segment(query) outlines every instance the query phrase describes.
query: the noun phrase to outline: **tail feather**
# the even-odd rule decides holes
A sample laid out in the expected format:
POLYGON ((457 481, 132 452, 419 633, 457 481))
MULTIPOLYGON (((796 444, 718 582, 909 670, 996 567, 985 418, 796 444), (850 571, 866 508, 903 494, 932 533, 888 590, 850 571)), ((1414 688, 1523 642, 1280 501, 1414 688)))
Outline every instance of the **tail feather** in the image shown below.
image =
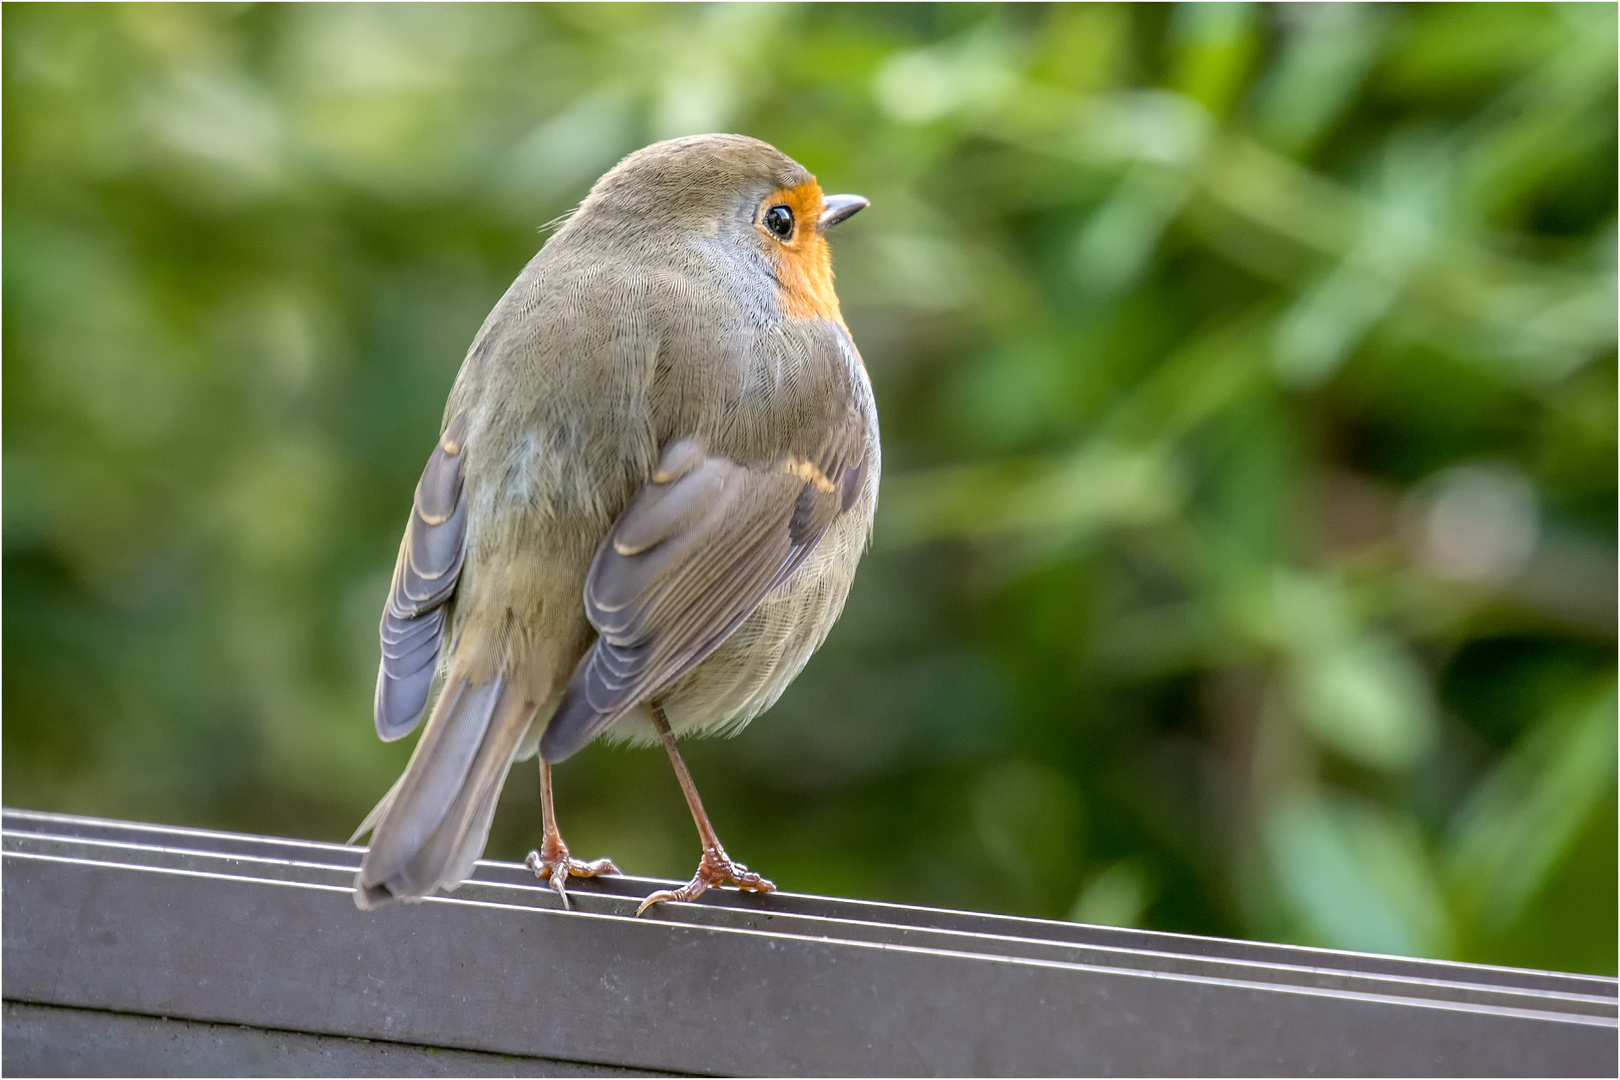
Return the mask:
POLYGON ((476 688, 453 672, 402 777, 367 821, 374 821, 373 837, 356 881, 356 904, 366 910, 396 899, 413 899, 454 888, 468 875, 483 849, 503 781, 533 716, 534 706, 517 681, 498 677, 476 688))
POLYGON ((404 778, 403 773, 395 782, 384 796, 367 815, 345 843, 350 846, 354 845, 362 838, 373 830, 390 805, 404 778))

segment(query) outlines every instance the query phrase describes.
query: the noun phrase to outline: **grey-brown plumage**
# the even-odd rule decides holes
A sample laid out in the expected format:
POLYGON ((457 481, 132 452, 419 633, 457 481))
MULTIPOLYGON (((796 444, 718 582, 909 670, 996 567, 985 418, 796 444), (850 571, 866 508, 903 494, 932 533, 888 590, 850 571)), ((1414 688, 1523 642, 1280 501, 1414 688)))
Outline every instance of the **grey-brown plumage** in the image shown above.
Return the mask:
POLYGON ((563 760, 600 734, 642 742, 658 738, 651 705, 676 734, 735 731, 774 701, 823 640, 842 607, 871 526, 880 469, 876 411, 865 370, 839 314, 822 232, 865 201, 822 196, 809 172, 764 142, 717 134, 660 143, 632 155, 605 176, 497 304, 474 341, 447 402, 443 432, 419 483, 384 617, 375 722, 383 739, 400 738, 419 724, 436 678, 443 686, 405 773, 368 819, 374 835, 356 884, 361 907, 454 888, 481 854, 502 782, 513 760, 539 747, 546 763, 563 760), (790 236, 778 235, 784 207, 793 223, 790 236))

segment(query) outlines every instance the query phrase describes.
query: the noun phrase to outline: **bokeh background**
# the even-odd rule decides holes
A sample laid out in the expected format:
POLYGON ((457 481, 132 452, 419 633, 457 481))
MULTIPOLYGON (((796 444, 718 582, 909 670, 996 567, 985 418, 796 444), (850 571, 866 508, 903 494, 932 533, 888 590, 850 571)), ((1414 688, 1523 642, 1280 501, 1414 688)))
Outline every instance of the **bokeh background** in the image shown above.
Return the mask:
MULTIPOLYGON (((464 350, 488 308, 595 177, 627 152, 660 137, 728 129, 768 139, 873 207, 836 235, 840 293, 881 402, 886 468, 875 540, 841 624, 781 705, 735 740, 692 744, 688 760, 730 849, 789 889, 1610 974, 1616 970, 1616 8, 1612 5, 685 6, 6 5, 4 12, 4 800, 10 805, 344 840, 401 768, 411 746, 376 742, 370 718, 378 619, 412 489, 464 350)), ((687 876, 697 842, 662 753, 594 748, 559 770, 560 815, 574 849, 649 874, 687 876)), ((489 852, 517 859, 538 839, 537 778, 525 764, 509 780, 489 852)))

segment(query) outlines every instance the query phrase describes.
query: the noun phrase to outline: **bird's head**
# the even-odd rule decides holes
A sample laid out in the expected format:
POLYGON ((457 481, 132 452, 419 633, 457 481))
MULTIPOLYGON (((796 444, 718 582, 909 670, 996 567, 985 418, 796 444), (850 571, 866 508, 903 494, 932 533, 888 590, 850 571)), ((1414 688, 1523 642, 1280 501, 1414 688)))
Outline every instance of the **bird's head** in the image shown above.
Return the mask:
POLYGON ((718 134, 686 137, 657 143, 630 154, 596 183, 567 228, 619 235, 642 249, 694 237, 718 241, 722 249, 759 257, 775 278, 780 308, 789 317, 819 317, 842 321, 834 286, 826 232, 868 205, 868 200, 856 195, 824 195, 814 176, 798 163, 764 141, 738 135, 718 134))

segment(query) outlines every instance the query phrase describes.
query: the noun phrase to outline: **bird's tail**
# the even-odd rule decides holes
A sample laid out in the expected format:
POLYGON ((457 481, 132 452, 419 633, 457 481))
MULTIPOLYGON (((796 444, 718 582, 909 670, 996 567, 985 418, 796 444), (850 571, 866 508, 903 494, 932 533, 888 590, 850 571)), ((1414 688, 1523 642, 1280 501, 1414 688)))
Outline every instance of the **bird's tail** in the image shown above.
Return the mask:
POLYGON ((453 669, 403 775, 368 818, 361 831, 371 826, 372 840, 356 879, 355 904, 369 910, 396 899, 414 899, 455 888, 469 875, 487 840, 497 799, 507 773, 535 714, 535 704, 518 679, 498 675, 477 687, 453 669))

